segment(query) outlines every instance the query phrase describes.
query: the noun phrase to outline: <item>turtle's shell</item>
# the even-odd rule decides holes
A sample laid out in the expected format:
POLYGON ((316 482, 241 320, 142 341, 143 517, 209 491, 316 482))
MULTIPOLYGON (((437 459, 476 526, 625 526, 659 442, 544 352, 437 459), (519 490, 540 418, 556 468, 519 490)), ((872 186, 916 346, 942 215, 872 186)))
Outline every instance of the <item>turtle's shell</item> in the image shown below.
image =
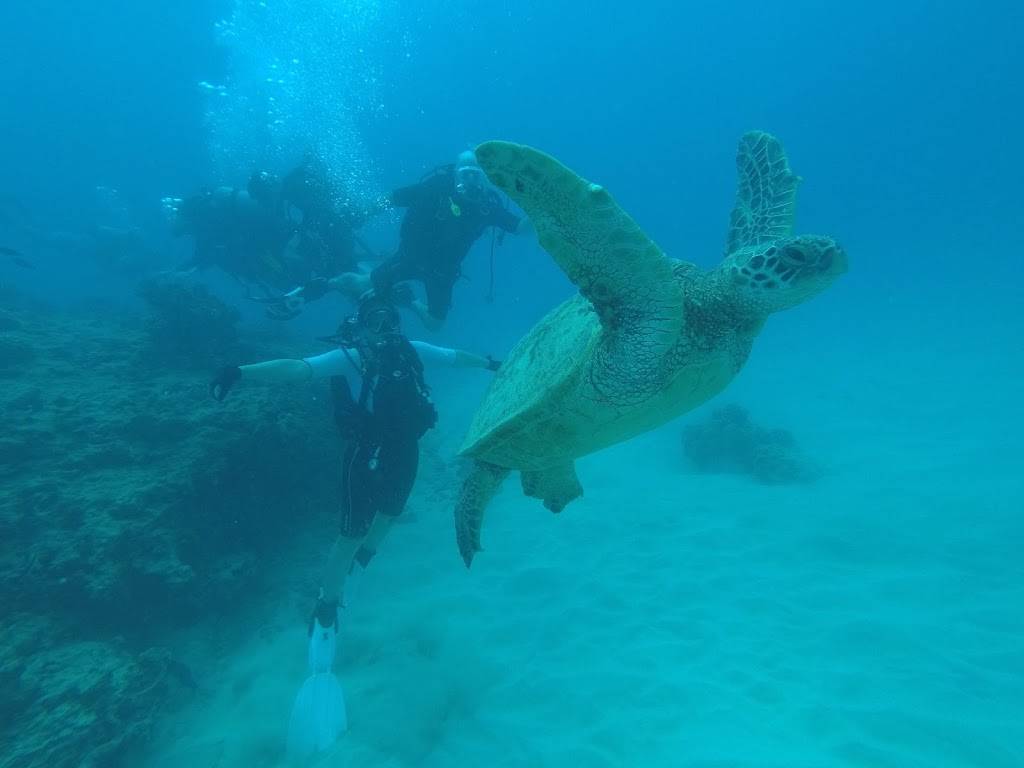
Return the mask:
POLYGON ((498 371, 473 419, 461 452, 502 466, 526 468, 532 465, 543 467, 548 463, 548 457, 541 456, 536 449, 539 441, 552 459, 561 456, 559 437, 564 437, 565 419, 552 419, 558 415, 554 402, 571 400, 568 394, 576 389, 602 333, 600 322, 591 302, 578 295, 557 307, 541 320, 513 349, 498 371), (516 439, 526 427, 531 432, 531 456, 522 456, 516 439), (552 432, 546 439, 537 440, 543 432, 545 419, 550 423, 552 432))

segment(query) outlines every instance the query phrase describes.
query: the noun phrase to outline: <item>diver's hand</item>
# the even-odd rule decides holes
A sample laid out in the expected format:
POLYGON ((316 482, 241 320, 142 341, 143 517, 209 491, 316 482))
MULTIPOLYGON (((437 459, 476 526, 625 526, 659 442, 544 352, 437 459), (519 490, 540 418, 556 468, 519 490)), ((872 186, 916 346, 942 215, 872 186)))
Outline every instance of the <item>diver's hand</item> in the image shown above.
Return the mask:
POLYGON ((300 314, 306 302, 304 294, 305 288, 299 287, 282 296, 267 305, 266 312, 267 316, 273 319, 282 321, 292 319, 300 314))
POLYGON ((496 371, 500 369, 501 365, 501 361, 493 359, 489 354, 486 358, 487 362, 486 369, 490 371, 496 371))
POLYGON ((296 288, 277 299, 269 302, 266 312, 269 317, 279 320, 289 320, 299 315, 307 302, 319 299, 326 295, 333 285, 327 278, 319 277, 311 280, 303 286, 296 288))
POLYGON ((224 400, 230 390, 242 377, 241 369, 237 366, 226 366, 221 369, 210 383, 209 388, 210 393, 213 398, 220 402, 224 400))

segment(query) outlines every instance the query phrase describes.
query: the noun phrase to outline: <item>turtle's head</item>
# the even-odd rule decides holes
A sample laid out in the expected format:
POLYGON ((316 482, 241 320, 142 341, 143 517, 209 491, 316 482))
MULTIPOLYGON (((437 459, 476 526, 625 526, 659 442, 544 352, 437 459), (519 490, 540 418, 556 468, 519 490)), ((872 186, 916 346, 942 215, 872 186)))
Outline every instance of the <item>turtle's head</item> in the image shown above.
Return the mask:
POLYGON ((720 267, 724 277, 759 313, 767 314, 792 307, 816 295, 828 287, 847 270, 847 258, 843 249, 830 237, 804 235, 780 239, 769 243, 743 248, 729 255, 720 267))

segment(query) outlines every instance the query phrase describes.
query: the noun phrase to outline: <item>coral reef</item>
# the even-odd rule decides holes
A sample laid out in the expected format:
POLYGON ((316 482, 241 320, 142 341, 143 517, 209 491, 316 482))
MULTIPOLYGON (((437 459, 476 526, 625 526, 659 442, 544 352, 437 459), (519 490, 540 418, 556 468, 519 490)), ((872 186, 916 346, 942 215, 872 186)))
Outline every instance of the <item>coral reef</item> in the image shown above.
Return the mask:
MULTIPOLYGON (((305 529, 331 529, 327 513, 338 506, 338 444, 321 383, 287 388, 242 388, 223 404, 208 397, 208 370, 188 372, 167 365, 176 355, 168 339, 181 351, 189 338, 218 339, 203 348, 209 355, 221 354, 234 334, 232 317, 210 302, 188 303, 179 291, 157 290, 163 319, 140 330, 141 323, 5 309, 0 319, 5 366, 0 369, 0 541, 0 598, 7 613, 18 618, 0 639, 0 680, 4 685, 4 766, 124 765, 124 753, 147 734, 175 664, 160 646, 167 631, 222 611, 260 590, 261 564, 305 529)), ((289 349, 252 349, 246 357, 287 356, 289 349)))
POLYGON ((188 368, 209 370, 238 355, 238 337, 236 325, 240 317, 239 312, 210 294, 204 285, 165 274, 149 278, 139 284, 138 292, 151 310, 146 325, 152 358, 188 368))
POLYGON ((767 484, 784 484, 809 482, 820 474, 819 469, 800 452, 791 433, 783 429, 766 429, 754 424, 746 410, 738 405, 728 405, 714 411, 706 423, 688 425, 683 431, 683 446, 686 457, 697 471, 712 473, 737 473, 749 475, 759 482, 767 484))
POLYGON ((58 768, 120 765, 122 756, 145 743, 156 713, 169 701, 188 694, 192 684, 165 650, 154 648, 135 653, 122 641, 77 639, 56 620, 36 615, 18 614, 6 618, 4 642, 0 646, 0 683, 4 691, 0 713, 0 736, 6 746, 0 764, 5 768, 41 765, 58 768))

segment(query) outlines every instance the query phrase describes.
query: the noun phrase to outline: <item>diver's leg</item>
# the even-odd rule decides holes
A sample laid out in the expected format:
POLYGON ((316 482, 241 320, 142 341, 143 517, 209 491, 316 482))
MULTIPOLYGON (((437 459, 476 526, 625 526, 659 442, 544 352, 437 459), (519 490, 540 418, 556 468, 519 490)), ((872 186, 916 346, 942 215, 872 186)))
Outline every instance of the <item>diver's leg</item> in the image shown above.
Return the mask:
POLYGON ((332 545, 323 573, 317 612, 324 611, 324 619, 329 618, 331 609, 336 610, 343 592, 346 578, 363 545, 374 519, 373 478, 368 466, 368 450, 357 442, 344 453, 342 473, 342 504, 339 534, 332 545))
POLYGON ((339 534, 332 545, 324 569, 322 578, 321 597, 322 602, 337 606, 344 589, 346 578, 364 541, 365 536, 349 537, 343 534, 339 534))
POLYGON ((378 456, 379 464, 375 472, 373 509, 375 513, 367 534, 354 554, 351 566, 344 578, 342 602, 345 607, 349 606, 367 568, 398 517, 403 511, 414 484, 417 472, 419 455, 418 442, 414 440, 404 440, 399 443, 393 443, 383 446, 378 456))
POLYGON ((356 271, 343 273, 329 280, 329 286, 352 300, 357 300, 364 294, 372 288, 375 292, 382 294, 389 292, 392 286, 398 283, 415 277, 412 263, 403 258, 401 251, 384 261, 368 273, 356 271))
POLYGON ((366 473, 361 467, 365 465, 365 452, 357 444, 348 450, 343 460, 343 497, 340 533, 333 544, 325 565, 319 596, 310 622, 308 660, 311 674, 330 672, 335 659, 339 624, 339 604, 348 571, 372 523, 372 509, 366 473))
POLYGON ((413 279, 417 277, 417 271, 414 263, 406 258, 401 250, 380 264, 369 273, 371 284, 375 292, 386 295, 394 285, 404 281, 413 279))
POLYGON ((391 444, 382 449, 380 457, 380 467, 382 487, 379 494, 378 513, 362 546, 362 551, 372 557, 376 552, 397 518, 404 510, 414 485, 418 470, 419 458, 419 446, 417 440, 404 440, 398 443, 391 444))
POLYGON ((364 569, 368 566, 369 561, 377 552, 392 527, 397 516, 379 513, 375 517, 368 534, 356 554, 354 566, 357 564, 364 569))
POLYGON ((424 285, 427 296, 427 303, 424 307, 415 308, 427 330, 436 331, 442 328, 450 311, 452 294, 454 286, 454 278, 450 278, 443 275, 430 275, 424 278, 424 285))
POLYGON ((348 272, 332 278, 327 282, 330 288, 341 293, 352 300, 356 300, 363 294, 371 288, 371 279, 370 275, 356 272, 348 272))

